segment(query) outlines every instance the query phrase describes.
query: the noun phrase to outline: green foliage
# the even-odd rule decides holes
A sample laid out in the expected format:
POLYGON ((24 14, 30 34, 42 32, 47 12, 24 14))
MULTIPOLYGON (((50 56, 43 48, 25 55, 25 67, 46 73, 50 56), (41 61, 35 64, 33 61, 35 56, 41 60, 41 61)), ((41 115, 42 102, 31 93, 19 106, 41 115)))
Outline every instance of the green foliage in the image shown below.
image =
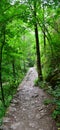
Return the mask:
POLYGON ((37 77, 34 82, 34 85, 37 86, 38 86, 43 89, 46 90, 48 89, 48 86, 46 81, 40 81, 37 77))
POLYGON ((34 85, 37 86, 39 86, 40 82, 38 78, 37 77, 34 81, 34 85))
POLYGON ((1 99, 0 101, 0 119, 5 113, 5 109, 3 105, 1 99))
MULTIPOLYGON (((36 22, 38 25, 39 36, 40 42, 41 52, 41 56, 43 75, 44 81, 42 82, 40 82, 37 78, 34 82, 35 85, 37 86, 37 85, 44 89, 47 89, 49 93, 53 95, 54 96, 54 100, 53 102, 57 107, 55 111, 54 109, 53 116, 55 118, 59 115, 60 103, 59 98, 60 100, 60 80, 57 78, 60 78, 60 76, 59 74, 54 76, 55 80, 53 80, 53 78, 52 76, 57 67, 58 70, 60 70, 60 17, 60 13, 59 0, 47 1, 47 0, 44 2, 43 0, 41 1, 37 0, 39 1, 33 0, 35 1, 29 0, 26 1, 24 0, 22 4, 19 0, 12 2, 12 0, 1 0, 0 3, 0 69, 1 67, 0 71, 2 76, 1 79, 3 84, 4 83, 3 87, 5 100, 6 106, 8 107, 13 96, 16 92, 18 84, 21 82, 27 71, 29 67, 35 66, 33 65, 36 64, 36 48, 34 36, 34 27, 36 22), (46 86, 48 86, 45 80, 49 79, 47 78, 50 78, 49 81, 54 81, 54 87, 57 90, 53 90, 51 86, 52 85, 51 83, 49 87, 46 86), (34 16, 34 4, 36 1, 36 19, 34 16), (45 39, 46 46, 44 48, 44 37, 45 39), (1 51, 2 49, 2 53, 1 51)), ((0 114, 0 118, 4 116, 5 112, 5 110, 3 106, 2 101, 0 101, 0 110, 1 108, 0 114)), ((45 100, 45 104, 49 104, 50 103, 49 98, 46 102, 45 100)), ((0 99, 1 97, 1 89, 0 91, 0 99)))
POLYGON ((8 107, 9 106, 13 96, 11 95, 10 96, 9 94, 8 99, 6 95, 5 102, 6 107, 8 107))
POLYGON ((53 101, 49 99, 45 99, 44 102, 45 105, 51 104, 52 102, 53 101))
POLYGON ((52 116, 55 120, 59 114, 60 116, 60 106, 59 109, 54 110, 53 114, 52 112, 52 116))
POLYGON ((52 92, 52 95, 55 97, 53 102, 56 106, 56 108, 53 112, 52 116, 54 117, 52 118, 57 118, 60 114, 60 88, 57 88, 56 90, 52 92))
POLYGON ((54 90, 52 88, 51 90, 51 85, 49 89, 49 86, 47 92, 51 95, 52 95, 53 100, 48 100, 50 99, 45 100, 44 103, 45 105, 52 104, 52 108, 54 105, 55 107, 52 112, 52 116, 56 121, 57 119, 57 123, 59 123, 60 115, 60 87, 56 87, 58 88, 54 90))
POLYGON ((4 106, 1 99, 1 90, 0 93, 0 126, 2 123, 2 119, 5 114, 7 107, 9 107, 11 101, 14 95, 17 91, 17 88, 19 84, 22 80, 24 76, 25 75, 21 76, 19 82, 17 79, 14 83, 14 80, 13 82, 11 78, 10 81, 5 83, 3 83, 4 92, 5 106, 4 108, 4 106))
POLYGON ((5 109, 1 100, 0 101, 0 125, 1 127, 3 120, 2 122, 2 118, 5 114, 5 109))

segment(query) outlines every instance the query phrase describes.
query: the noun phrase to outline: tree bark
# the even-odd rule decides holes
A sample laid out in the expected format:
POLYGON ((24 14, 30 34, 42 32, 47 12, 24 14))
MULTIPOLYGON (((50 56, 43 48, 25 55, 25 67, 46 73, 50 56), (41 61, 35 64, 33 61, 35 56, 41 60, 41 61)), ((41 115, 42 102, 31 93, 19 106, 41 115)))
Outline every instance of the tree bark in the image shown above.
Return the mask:
POLYGON ((36 3, 34 3, 34 15, 35 21, 34 25, 35 31, 35 36, 36 44, 36 48, 37 60, 37 65, 38 75, 38 79, 42 81, 43 79, 42 74, 41 61, 41 56, 40 52, 39 41, 38 28, 36 18, 36 3))
POLYGON ((43 32, 44 44, 44 49, 46 49, 46 40, 45 27, 45 7, 43 2, 43 32))
POLYGON ((2 98, 3 105, 5 106, 5 105, 4 92, 2 84, 2 54, 3 48, 5 44, 5 25, 4 27, 3 25, 2 30, 3 39, 0 46, 0 85, 2 98))
POLYGON ((38 31, 37 24, 35 24, 35 35, 36 43, 36 47, 37 59, 37 64, 38 76, 39 80, 43 80, 42 75, 41 60, 40 53, 39 44, 38 31))
POLYGON ((15 60, 13 58, 12 63, 12 68, 13 74, 14 84, 16 79, 15 67, 15 60))
POLYGON ((0 49, 0 85, 2 98, 2 101, 5 107, 4 93, 2 83, 2 48, 3 50, 2 46, 0 49))

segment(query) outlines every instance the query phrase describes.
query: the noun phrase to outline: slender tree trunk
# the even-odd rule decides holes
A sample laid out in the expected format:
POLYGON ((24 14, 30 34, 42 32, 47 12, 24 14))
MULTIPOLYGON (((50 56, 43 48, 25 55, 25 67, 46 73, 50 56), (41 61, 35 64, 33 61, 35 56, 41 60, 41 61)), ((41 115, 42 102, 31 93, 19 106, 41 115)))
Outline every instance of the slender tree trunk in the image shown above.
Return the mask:
POLYGON ((40 51, 39 44, 38 31, 37 24, 35 24, 35 35, 36 43, 36 47, 37 59, 37 64, 38 76, 39 80, 40 80, 44 79, 42 77, 42 73, 41 62, 40 51))
POLYGON ((45 7, 43 2, 43 32, 44 44, 44 49, 46 49, 46 40, 45 27, 45 7))
POLYGON ((2 98, 3 105, 5 106, 5 105, 4 92, 2 84, 2 54, 3 48, 5 44, 5 26, 3 26, 2 29, 3 34, 2 35, 3 39, 1 44, 0 47, 0 85, 2 98))
POLYGON ((26 73, 26 69, 25 60, 24 61, 24 73, 26 73))
POLYGON ((0 49, 0 85, 2 98, 2 101, 5 107, 4 93, 2 83, 2 46, 0 49))
POLYGON ((35 34, 36 43, 36 47, 37 59, 37 65, 38 75, 38 79, 42 81, 43 79, 42 74, 41 61, 41 56, 40 52, 39 41, 38 28, 36 18, 36 3, 34 3, 34 11, 35 23, 34 22, 35 34))
POLYGON ((46 38, 45 31, 45 27, 44 29, 44 49, 46 49, 46 38))
POLYGON ((15 67, 15 60, 13 58, 12 63, 12 67, 13 75, 14 83, 16 79, 15 67))

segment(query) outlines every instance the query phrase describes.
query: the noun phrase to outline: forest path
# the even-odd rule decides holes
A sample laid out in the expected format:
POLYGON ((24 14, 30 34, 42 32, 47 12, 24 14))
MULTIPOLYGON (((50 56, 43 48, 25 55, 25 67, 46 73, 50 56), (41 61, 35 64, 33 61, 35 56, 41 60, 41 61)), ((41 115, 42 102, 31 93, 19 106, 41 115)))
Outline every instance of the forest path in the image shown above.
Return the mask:
POLYGON ((43 103, 46 98, 50 98, 49 97, 43 90, 38 88, 39 87, 34 87, 34 80, 35 80, 37 76, 37 72, 36 72, 35 68, 30 68, 26 76, 20 85, 18 89, 17 93, 14 97, 11 103, 11 105, 8 109, 6 115, 4 119, 3 126, 3 130, 57 130, 56 125, 55 127, 55 123, 52 119, 51 116, 47 110, 48 110, 48 106, 45 106, 44 103, 43 103))

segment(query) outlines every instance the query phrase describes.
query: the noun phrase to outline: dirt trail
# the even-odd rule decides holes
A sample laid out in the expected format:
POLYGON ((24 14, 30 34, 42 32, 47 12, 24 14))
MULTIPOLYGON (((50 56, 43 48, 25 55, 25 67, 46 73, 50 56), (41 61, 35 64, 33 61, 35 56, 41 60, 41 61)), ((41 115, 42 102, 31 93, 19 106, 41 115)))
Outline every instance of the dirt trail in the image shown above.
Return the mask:
POLYGON ((56 125, 55 127, 55 123, 52 119, 51 116, 47 110, 48 106, 45 106, 43 103, 44 99, 49 98, 44 91, 38 88, 39 87, 34 87, 34 81, 37 76, 37 72, 36 72, 35 68, 30 68, 30 69, 27 74, 25 78, 22 83, 21 83, 19 87, 16 95, 15 95, 13 100, 12 101, 11 105, 7 111, 6 115, 4 119, 4 121, 3 130, 57 130, 56 125))

